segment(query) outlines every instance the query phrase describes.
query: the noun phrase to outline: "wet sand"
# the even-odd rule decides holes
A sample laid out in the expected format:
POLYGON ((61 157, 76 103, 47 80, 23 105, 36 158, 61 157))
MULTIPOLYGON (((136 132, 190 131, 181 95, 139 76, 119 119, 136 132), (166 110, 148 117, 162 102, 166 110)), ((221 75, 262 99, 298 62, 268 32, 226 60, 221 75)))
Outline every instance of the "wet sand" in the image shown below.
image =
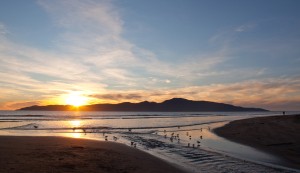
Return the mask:
POLYGON ((215 133, 220 136, 236 142, 244 144, 261 150, 274 155, 278 156, 288 163, 290 167, 300 169, 300 115, 287 115, 283 116, 279 116, 261 117, 239 120, 233 121, 220 128, 214 129, 215 133))
POLYGON ((96 172, 107 173, 179 173, 183 173, 184 171, 162 160, 140 150, 119 143, 70 138, 56 137, 26 137, 0 136, 0 173, 31 173, 35 172, 52 173, 68 173, 66 172, 78 173, 87 172, 92 173, 96 172))

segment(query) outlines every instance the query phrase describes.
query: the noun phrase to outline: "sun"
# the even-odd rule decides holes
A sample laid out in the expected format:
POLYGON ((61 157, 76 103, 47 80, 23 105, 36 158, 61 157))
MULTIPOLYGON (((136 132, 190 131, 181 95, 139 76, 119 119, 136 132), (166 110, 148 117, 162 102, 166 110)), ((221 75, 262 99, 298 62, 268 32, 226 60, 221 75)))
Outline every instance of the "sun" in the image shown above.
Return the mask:
POLYGON ((87 104, 87 99, 88 101, 87 97, 81 95, 76 93, 71 93, 73 94, 69 94, 66 98, 65 101, 67 105, 71 105, 77 107, 87 104))

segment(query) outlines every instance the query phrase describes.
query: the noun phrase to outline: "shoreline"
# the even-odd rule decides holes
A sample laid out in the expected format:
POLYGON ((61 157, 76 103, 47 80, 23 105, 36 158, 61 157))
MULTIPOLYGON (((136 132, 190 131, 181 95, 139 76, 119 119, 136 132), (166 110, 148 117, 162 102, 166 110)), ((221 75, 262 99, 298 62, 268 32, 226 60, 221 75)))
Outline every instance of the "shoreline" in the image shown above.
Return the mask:
POLYGON ((0 172, 22 172, 26 173, 37 172, 76 172, 96 172, 129 173, 133 172, 158 173, 186 173, 187 171, 182 169, 175 165, 137 149, 119 143, 103 141, 97 141, 85 139, 81 139, 62 137, 56 137, 10 136, 0 136, 0 172))
POLYGON ((282 115, 278 116, 258 117, 252 118, 232 121, 225 125, 221 127, 214 129, 214 133, 221 137, 225 138, 231 141, 243 144, 257 149, 275 156, 279 157, 282 161, 287 163, 287 167, 288 166, 292 168, 300 169, 300 115, 282 115))

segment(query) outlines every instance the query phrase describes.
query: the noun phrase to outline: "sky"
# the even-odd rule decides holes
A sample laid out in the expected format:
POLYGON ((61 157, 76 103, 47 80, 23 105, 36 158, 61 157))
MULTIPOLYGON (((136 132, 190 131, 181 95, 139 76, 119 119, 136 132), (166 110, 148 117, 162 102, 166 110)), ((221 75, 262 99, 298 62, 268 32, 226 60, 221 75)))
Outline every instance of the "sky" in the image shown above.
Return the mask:
POLYGON ((33 105, 64 104, 71 94, 86 98, 86 104, 152 101, 159 102, 176 97, 225 103, 248 107, 257 107, 273 110, 300 110, 300 0, 225 0, 112 0, 25 0, 1 0, 0 5, 0 110, 11 110, 33 105))

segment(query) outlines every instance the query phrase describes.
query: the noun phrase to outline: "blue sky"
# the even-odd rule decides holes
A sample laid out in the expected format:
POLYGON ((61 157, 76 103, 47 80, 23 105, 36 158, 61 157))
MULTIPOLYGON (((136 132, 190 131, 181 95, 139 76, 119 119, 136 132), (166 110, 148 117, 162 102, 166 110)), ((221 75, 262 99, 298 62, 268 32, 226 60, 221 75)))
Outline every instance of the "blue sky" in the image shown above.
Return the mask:
POLYGON ((106 102, 113 103, 128 101, 136 102, 146 100, 159 102, 173 97, 182 97, 195 100, 205 100, 228 103, 242 106, 259 107, 274 110, 299 110, 300 104, 300 31, 300 2, 296 0, 235 1, 175 0, 168 0, 164 1, 156 0, 149 1, 143 0, 90 0, 86 1, 72 0, 42 0, 34 1, 2 0, 0 6, 0 109, 12 109, 35 104, 65 104, 64 100, 68 95, 76 93, 85 97, 89 100, 89 104, 106 102))

